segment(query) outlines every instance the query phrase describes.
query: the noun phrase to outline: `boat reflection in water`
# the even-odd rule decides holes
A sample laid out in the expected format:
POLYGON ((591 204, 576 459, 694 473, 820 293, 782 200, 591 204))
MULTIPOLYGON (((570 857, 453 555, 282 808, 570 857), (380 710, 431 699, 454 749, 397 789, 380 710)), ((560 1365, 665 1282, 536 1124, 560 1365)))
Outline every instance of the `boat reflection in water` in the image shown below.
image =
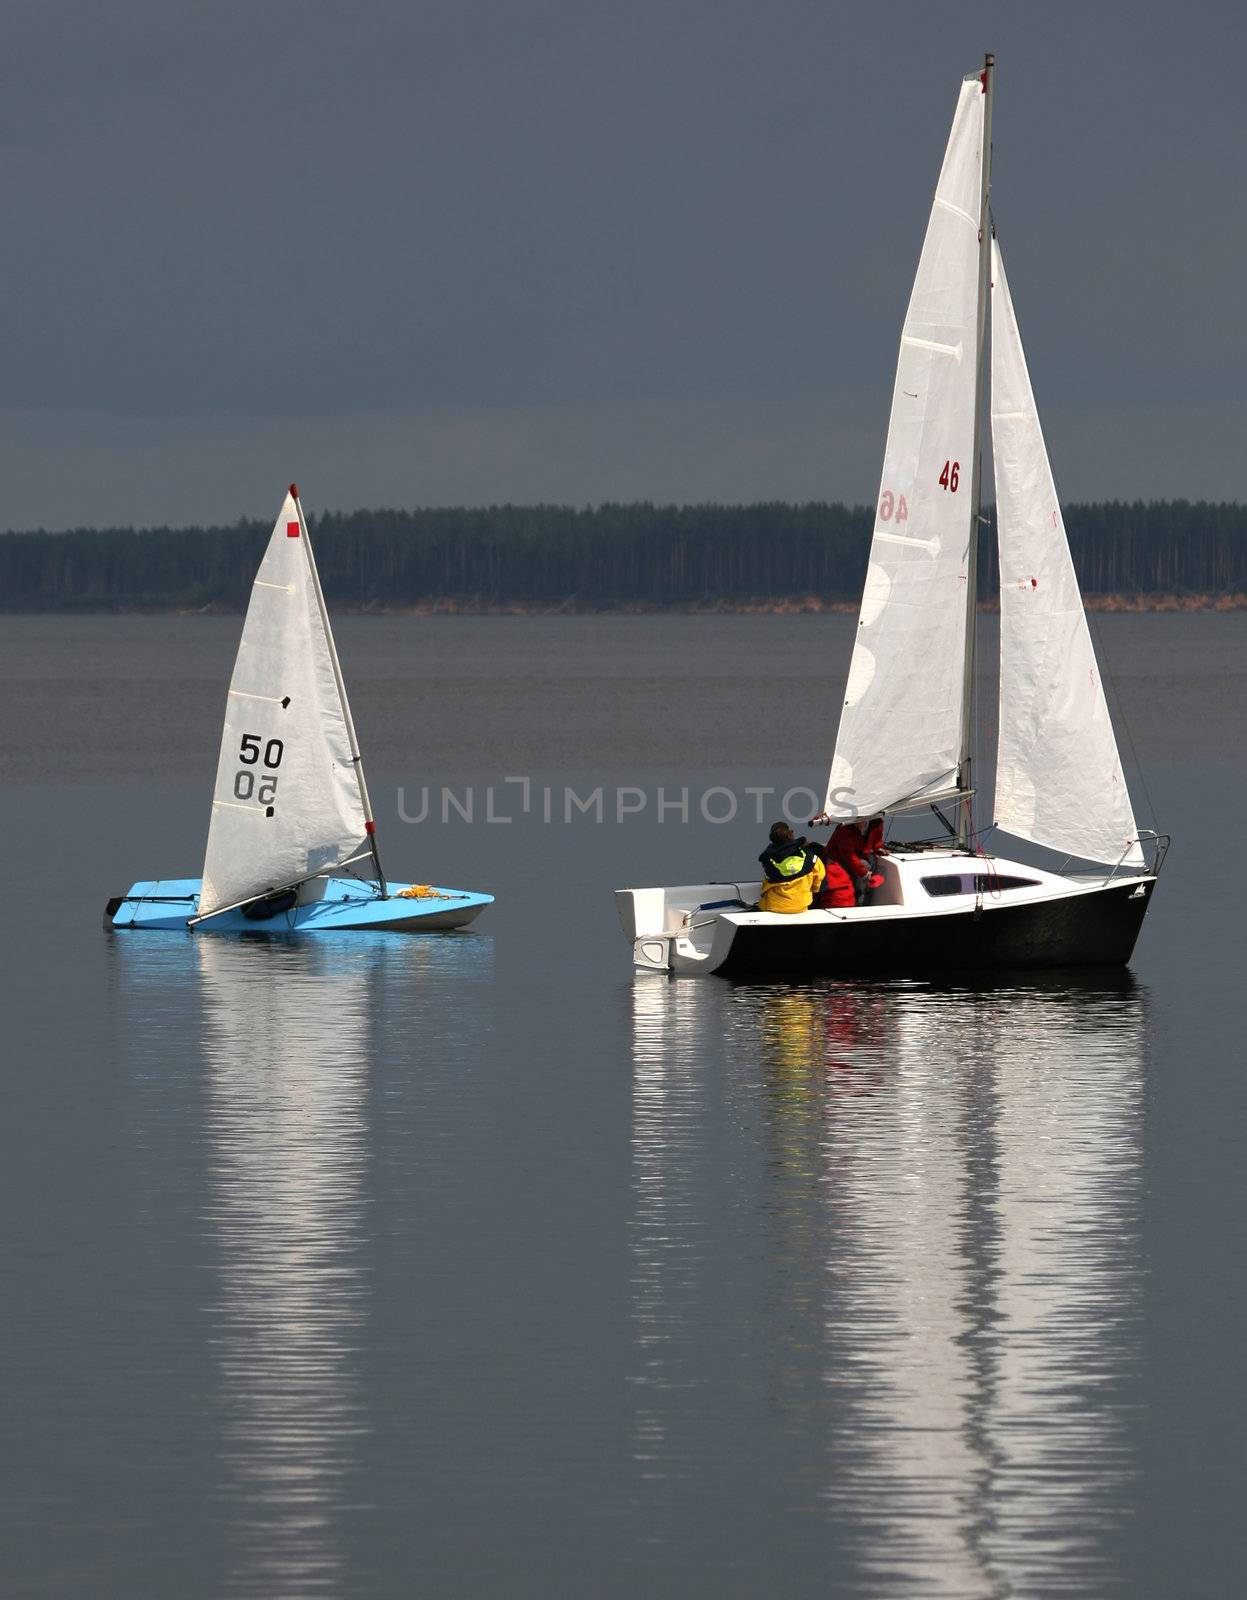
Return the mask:
POLYGON ((692 1346, 720 1361, 724 1336, 692 1327, 713 1297, 706 1239, 734 1206, 729 1257, 759 1262, 753 1279, 738 1268, 736 1316, 754 1369, 733 1403, 758 1408, 757 1450, 781 1488, 793 1532, 785 1550, 807 1543, 811 1568, 832 1549, 864 1592, 984 1596, 1106 1583, 1128 1514, 1133 1472, 1126 1392, 1137 1362, 1142 1271, 1139 1237, 1147 991, 1127 973, 1068 981, 1052 976, 983 991, 903 984, 722 989, 639 977, 634 992, 634 1315, 639 1358, 634 1450, 643 1473, 673 1486, 687 1465, 669 1437, 690 1422, 679 1393, 696 1369, 692 1346))
POLYGON ((354 1355, 368 1310, 369 1282, 363 1248, 372 990, 377 949, 353 958, 346 941, 330 936, 331 950, 309 942, 197 940, 194 947, 201 976, 208 1179, 205 1222, 220 1251, 220 1297, 215 1316, 220 1370, 221 1449, 228 1496, 238 1501, 229 1520, 234 1582, 247 1592, 296 1593, 335 1587, 343 1573, 337 1526, 365 1413, 354 1355))
MULTIPOLYGON (((127 934, 115 940, 119 985, 135 998, 143 1062, 164 1058, 166 1087, 176 1077, 198 1122, 200 1216, 191 1220, 187 1251, 204 1260, 212 1287, 196 1321, 215 1376, 209 1411, 214 1456, 203 1514, 219 1528, 222 1592, 257 1597, 352 1592, 359 1519, 375 1502, 375 1463, 368 1455, 377 1420, 390 1414, 364 1362, 375 1320, 376 1167, 385 1109, 431 1092, 419 1079, 435 1073, 445 1031, 464 1028, 455 1005, 491 974, 492 944, 472 936, 411 940, 359 932, 306 939, 201 937, 174 941, 127 934)), ((200 1429, 204 1419, 192 1412, 187 1427, 200 1429)))

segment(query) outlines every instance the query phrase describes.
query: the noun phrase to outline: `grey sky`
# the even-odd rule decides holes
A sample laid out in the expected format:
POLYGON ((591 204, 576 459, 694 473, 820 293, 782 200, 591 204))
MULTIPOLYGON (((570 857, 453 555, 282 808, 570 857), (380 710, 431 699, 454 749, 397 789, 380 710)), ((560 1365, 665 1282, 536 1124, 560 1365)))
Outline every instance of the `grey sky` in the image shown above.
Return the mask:
POLYGON ((542 0, 321 4, 308 0, 8 4, 0 69, 5 191, 0 350, 0 527, 267 517, 294 476, 312 508, 519 500, 873 498, 898 335, 959 78, 990 48, 998 54, 994 207, 1058 480, 1066 497, 1245 496, 1247 396, 1243 395, 1247 24, 1239 4, 834 4, 791 0, 542 0))

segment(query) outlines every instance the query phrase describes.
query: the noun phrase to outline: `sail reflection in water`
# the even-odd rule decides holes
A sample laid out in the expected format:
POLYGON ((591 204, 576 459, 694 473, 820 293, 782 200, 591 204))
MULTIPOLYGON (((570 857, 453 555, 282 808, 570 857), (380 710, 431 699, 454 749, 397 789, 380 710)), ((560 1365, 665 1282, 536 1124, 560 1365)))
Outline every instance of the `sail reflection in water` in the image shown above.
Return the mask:
POLYGON ((749 989, 637 979, 634 1004, 634 1314, 642 1376, 636 1438, 650 1445, 645 1471, 672 1487, 686 1474, 665 1442, 686 1406, 661 1374, 692 1371, 676 1357, 697 1335, 688 1284, 708 1272, 704 1240, 730 1195, 752 1197, 756 1215, 738 1221, 732 1251, 759 1257, 759 1282, 743 1281, 736 1316, 752 1333, 760 1418, 756 1449, 780 1475, 795 1546, 805 1543, 811 1573, 833 1549, 854 1592, 984 1596, 1082 1585, 1080 1592, 1107 1591, 1135 1474, 1124 1394, 1137 1358, 1142 1265, 1138 1240, 1147 992, 1127 974, 1075 984, 1053 980, 983 991, 900 984, 749 989), (699 1113, 722 1094, 731 1113, 714 1129, 699 1113), (710 1147, 727 1129, 745 1130, 725 1157, 710 1147))
POLYGON ((219 1246, 221 1294, 217 1315, 222 1394, 223 1464, 239 1504, 229 1522, 236 1549, 234 1584, 254 1593, 300 1593, 339 1586, 342 1556, 336 1546, 347 1476, 364 1417, 355 1357, 370 1289, 363 1252, 372 968, 383 955, 365 934, 349 941, 244 941, 204 938, 195 942, 202 983, 209 1181, 206 1222, 219 1246))
POLYGON ((189 1169, 161 1179, 165 1294, 182 1294, 185 1314, 153 1311, 153 1360, 195 1377, 177 1388, 175 1426, 203 1469, 196 1486, 195 1526, 210 1529, 204 1591, 266 1600, 298 1595, 363 1593, 394 1478, 392 1451, 426 1421, 411 1401, 396 1433, 395 1352, 405 1351, 408 1328, 399 1313, 400 1343, 395 1343, 396 1282, 375 1277, 395 1264, 379 1243, 383 1227, 410 1221, 413 1131, 425 1126, 427 1107, 452 1105, 465 1060, 479 1059, 489 1024, 492 941, 469 935, 421 939, 357 932, 308 938, 120 935, 110 942, 135 1083, 129 1135, 149 1168, 179 1150, 189 1169), (191 1342, 175 1361, 170 1323, 191 1342))

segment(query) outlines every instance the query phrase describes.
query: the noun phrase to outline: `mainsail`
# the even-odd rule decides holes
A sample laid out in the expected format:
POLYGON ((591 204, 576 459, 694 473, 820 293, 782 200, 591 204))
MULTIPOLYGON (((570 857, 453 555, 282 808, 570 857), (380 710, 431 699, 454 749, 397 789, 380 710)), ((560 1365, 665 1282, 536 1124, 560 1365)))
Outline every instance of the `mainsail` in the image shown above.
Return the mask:
POLYGON ((991 413, 1000 555, 1001 638, 998 751, 995 814, 996 826, 1013 835, 1090 861, 1143 866, 1145 862, 1068 544, 999 248, 993 239, 992 392, 991 413))
POLYGON ((293 489, 285 500, 254 583, 228 695, 199 905, 199 918, 305 879, 367 849, 372 828, 350 717, 301 509, 293 489))
POLYGON ((865 816, 916 800, 932 800, 956 792, 961 747, 971 539, 974 529, 973 482, 985 85, 977 73, 962 84, 902 335, 873 541, 825 805, 829 817, 865 816))

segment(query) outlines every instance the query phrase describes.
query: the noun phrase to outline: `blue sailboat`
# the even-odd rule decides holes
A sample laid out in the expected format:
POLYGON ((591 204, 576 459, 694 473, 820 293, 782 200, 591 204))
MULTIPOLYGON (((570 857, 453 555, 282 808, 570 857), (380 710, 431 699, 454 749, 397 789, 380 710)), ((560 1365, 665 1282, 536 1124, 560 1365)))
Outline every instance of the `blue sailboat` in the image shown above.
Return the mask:
POLYGON ((137 882, 106 906, 105 925, 117 929, 211 932, 447 931, 468 925, 493 898, 488 893, 390 881, 385 878, 357 739, 297 485, 290 486, 253 585, 228 695, 204 866, 200 879, 158 879, 137 882))

